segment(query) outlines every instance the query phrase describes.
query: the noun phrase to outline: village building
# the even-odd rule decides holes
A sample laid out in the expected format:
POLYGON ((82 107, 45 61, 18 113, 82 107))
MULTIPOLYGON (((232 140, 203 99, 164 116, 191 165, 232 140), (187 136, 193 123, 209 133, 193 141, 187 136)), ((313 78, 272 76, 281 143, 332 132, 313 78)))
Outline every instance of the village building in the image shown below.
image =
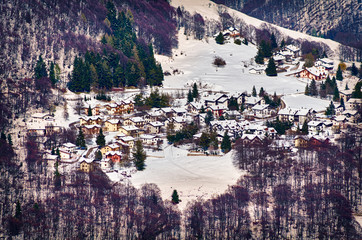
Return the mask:
POLYGON ((161 122, 157 121, 153 122, 150 122, 145 125, 144 128, 146 132, 146 133, 153 134, 157 134, 161 133, 162 129, 164 126, 165 125, 161 122))
POLYGON ((190 102, 186 104, 186 108, 187 112, 188 112, 192 114, 197 114, 201 112, 203 107, 204 107, 205 110, 205 108, 202 103, 198 102, 190 102))
POLYGON ((346 105, 346 108, 350 110, 356 110, 359 108, 357 107, 362 108, 362 99, 354 98, 350 98, 345 105, 346 105))
POLYGON ((113 163, 121 162, 122 158, 122 153, 119 151, 108 151, 110 152, 106 152, 105 155, 106 159, 110 159, 113 163))
POLYGON ((326 79, 328 75, 328 71, 322 66, 317 67, 313 66, 314 67, 306 68, 294 74, 298 77, 305 78, 306 78, 317 81, 326 79))
POLYGON ((79 118, 80 120, 80 124, 81 126, 86 125, 101 125, 103 124, 103 120, 102 117, 98 116, 83 116, 79 118))
POLYGON ((286 46, 285 45, 285 49, 293 53, 293 57, 296 58, 300 56, 300 48, 297 47, 291 44, 286 46))
POLYGON ((111 159, 107 158, 103 158, 100 162, 101 169, 104 171, 107 171, 111 169, 111 165, 110 163, 111 159))
POLYGON ((144 124, 145 124, 145 120, 141 117, 131 117, 133 118, 126 119, 123 124, 126 126, 134 126, 138 128, 143 128, 144 124))
POLYGON ((141 140, 142 144, 147 145, 156 145, 158 140, 158 138, 154 135, 147 134, 143 134, 141 135, 140 135, 139 139, 141 140))
POLYGON ((252 112, 254 116, 254 117, 261 118, 269 117, 271 113, 270 106, 269 104, 259 104, 261 105, 256 105, 251 108, 252 112))
POLYGON ((90 107, 92 115, 93 116, 99 115, 100 113, 100 107, 101 106, 97 105, 93 107, 89 105, 90 106, 86 106, 82 108, 83 112, 83 114, 88 115, 89 107, 90 107))
POLYGON ((81 128, 84 134, 87 135, 98 135, 100 132, 101 126, 96 124, 94 125, 83 125, 81 128))
POLYGON ((127 144, 129 147, 129 149, 133 149, 135 141, 135 138, 131 136, 123 136, 125 137, 120 137, 119 141, 116 143, 120 145, 120 144, 124 143, 122 144, 127 144), (121 140, 121 143, 120 142, 121 140))
POLYGON ((121 126, 121 120, 117 119, 109 119, 104 122, 104 130, 110 132, 114 132, 118 131, 120 126, 121 126))
POLYGON ((266 67, 262 66, 258 67, 253 67, 249 68, 249 73, 252 74, 265 74, 265 71, 266 67))
POLYGON ((140 129, 137 127, 133 125, 129 125, 127 126, 121 126, 119 129, 119 131, 122 135, 122 133, 128 136, 137 137, 138 137, 140 133, 140 129))
POLYGON ((82 157, 79 162, 80 162, 80 168, 79 168, 81 171, 89 173, 90 172, 94 170, 93 161, 94 160, 82 157))
POLYGON ((102 155, 106 154, 107 152, 114 151, 120 151, 121 149, 121 148, 118 144, 112 143, 114 144, 105 145, 107 146, 102 147, 100 151, 101 151, 102 155))

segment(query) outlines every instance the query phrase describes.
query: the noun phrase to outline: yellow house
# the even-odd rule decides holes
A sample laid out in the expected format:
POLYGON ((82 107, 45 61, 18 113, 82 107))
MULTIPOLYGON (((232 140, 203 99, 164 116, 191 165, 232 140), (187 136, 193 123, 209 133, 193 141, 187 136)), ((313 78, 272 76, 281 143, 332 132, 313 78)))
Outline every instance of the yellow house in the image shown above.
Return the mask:
POLYGON ((136 139, 131 136, 124 136, 126 137, 121 137, 120 140, 124 143, 126 143, 129 147, 129 149, 133 149, 135 140, 136 139))
POLYGON ((119 128, 119 132, 122 134, 123 134, 134 137, 138 137, 139 133, 139 128, 135 126, 131 125, 127 126, 122 126, 119 128))
POLYGON ((115 144, 109 144, 111 145, 107 145, 100 149, 102 150, 100 150, 102 154, 103 155, 108 152, 113 151, 120 151, 121 149, 121 147, 119 145, 115 144))
POLYGON ((93 161, 94 160, 83 158, 81 160, 80 166, 80 170, 84 172, 90 172, 94 170, 93 161))
POLYGON ((110 119, 106 121, 105 122, 105 131, 114 132, 119 130, 120 124, 120 120, 116 119, 110 119))
POLYGON ((307 137, 300 136, 296 136, 294 140, 295 140, 295 147, 300 148, 306 148, 308 145, 308 141, 307 137))

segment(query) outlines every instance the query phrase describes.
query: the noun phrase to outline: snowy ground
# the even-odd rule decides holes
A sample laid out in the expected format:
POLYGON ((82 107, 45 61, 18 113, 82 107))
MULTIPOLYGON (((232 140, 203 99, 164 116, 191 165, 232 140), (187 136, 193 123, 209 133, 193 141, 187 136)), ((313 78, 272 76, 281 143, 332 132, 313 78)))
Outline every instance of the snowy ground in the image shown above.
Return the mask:
POLYGON ((308 109, 312 108, 318 112, 325 111, 326 109, 330 104, 330 100, 323 100, 318 98, 307 96, 303 94, 291 94, 293 95, 289 95, 282 97, 282 100, 286 103, 286 107, 295 108, 304 108, 308 109))
POLYGON ((248 67, 244 68, 244 62, 249 65, 251 59, 256 55, 257 51, 256 46, 237 45, 233 43, 229 43, 222 45, 217 44, 213 38, 210 38, 208 42, 204 40, 201 41, 190 38, 187 40, 185 35, 179 33, 179 48, 174 50, 173 57, 157 56, 157 60, 161 63, 164 71, 172 71, 176 69, 182 72, 181 74, 168 76, 165 77, 164 86, 169 87, 178 88, 185 87, 185 83, 193 80, 207 82, 213 90, 217 91, 242 92, 247 91, 250 93, 254 85, 258 90, 262 87, 271 94, 275 91, 279 94, 287 94, 299 92, 303 92, 305 87, 305 83, 301 82, 297 78, 280 74, 276 77, 269 77, 265 75, 249 74, 248 67), (212 65, 213 60, 215 56, 221 56, 226 62, 226 66, 218 68, 212 65))
MULTIPOLYGON (((232 161, 232 154, 231 152, 223 156, 187 156, 188 151, 183 149, 177 148, 170 145, 160 152, 153 152, 147 153, 155 157, 148 157, 146 161, 146 169, 133 174, 129 179, 132 184, 138 188, 145 183, 156 183, 161 190, 163 199, 171 199, 172 191, 176 189, 182 201, 179 205, 180 209, 185 209, 188 201, 200 198, 208 199, 214 194, 222 193, 227 189, 229 185, 234 185, 244 172, 240 171, 233 166, 232 161)), ((112 180, 115 180, 122 175, 113 173, 109 175, 112 180)))

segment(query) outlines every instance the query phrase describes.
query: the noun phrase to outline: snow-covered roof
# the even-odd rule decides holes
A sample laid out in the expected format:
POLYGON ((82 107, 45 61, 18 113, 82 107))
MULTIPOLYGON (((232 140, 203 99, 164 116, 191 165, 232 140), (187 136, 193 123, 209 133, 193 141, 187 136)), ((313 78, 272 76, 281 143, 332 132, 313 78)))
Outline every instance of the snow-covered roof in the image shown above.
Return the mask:
POLYGON ((144 122, 144 119, 141 117, 133 117, 129 119, 131 120, 131 121, 135 123, 144 122))
POLYGON ((265 109, 269 107, 269 104, 259 104, 261 105, 256 105, 252 107, 252 110, 260 111, 265 109))
POLYGON ((282 55, 277 55, 272 58, 276 61, 281 61, 285 60, 285 57, 282 55))
POLYGON ((45 113, 34 113, 33 115, 32 113, 32 118, 44 118, 46 116, 51 116, 49 114, 45 113))
POLYGON ((304 116, 308 115, 308 114, 310 111, 310 109, 298 109, 296 113, 297 116, 304 116))
POLYGON ((132 141, 136 140, 135 139, 134 137, 130 136, 124 136, 126 137, 121 137, 120 139, 125 142, 132 141))
POLYGON ((306 68, 307 71, 316 76, 326 75, 327 74, 325 68, 322 66, 317 67, 313 66, 314 67, 306 68))
POLYGON ((308 126, 314 126, 312 127, 318 126, 323 124, 323 122, 321 121, 310 121, 309 123, 308 121, 308 126))
POLYGON ((112 124, 117 124, 121 121, 118 119, 109 119, 105 122, 108 122, 112 124))
POLYGON ((93 125, 83 125, 82 127, 89 129, 97 128, 101 128, 101 126, 97 124, 93 125))
POLYGON ((186 118, 182 117, 174 117, 172 118, 175 122, 182 123, 186 122, 186 118))
POLYGON ((141 139, 153 139, 157 137, 154 135, 147 134, 143 134, 139 136, 141 139))
POLYGON ((325 64, 331 65, 335 65, 334 64, 333 60, 326 58, 321 58, 323 59, 318 59, 325 64))
POLYGON ((114 156, 112 155, 116 155, 121 156, 122 154, 122 152, 118 151, 110 151, 104 154, 107 156, 110 155, 114 156))
POLYGON ((247 104, 255 104, 259 102, 260 100, 261 102, 261 98, 257 97, 248 97, 245 102, 247 104))
POLYGON ((299 48, 295 46, 290 44, 291 45, 287 45, 286 48, 291 51, 295 52, 301 50, 299 48))
POLYGON ((288 108, 283 108, 285 109, 280 109, 278 113, 278 115, 291 115, 293 116, 297 113, 298 109, 288 108))
POLYGON ((112 144, 107 145, 108 147, 112 149, 119 148, 119 145, 118 145, 114 143, 112 144))
POLYGON ((80 163, 85 162, 89 164, 93 162, 93 159, 85 158, 86 157, 81 157, 79 160, 80 163))
POLYGON ((160 127, 165 125, 161 122, 157 121, 153 122, 149 122, 148 124, 154 127, 160 127))
POLYGON ((185 108, 172 108, 172 110, 176 113, 185 113, 186 112, 185 108))
POLYGON ((63 146, 68 148, 72 148, 76 147, 76 145, 72 143, 68 142, 66 143, 64 143, 63 146))
POLYGON ((126 130, 126 131, 130 131, 139 130, 139 128, 135 126, 131 125, 127 126, 122 126, 120 127, 126 130))

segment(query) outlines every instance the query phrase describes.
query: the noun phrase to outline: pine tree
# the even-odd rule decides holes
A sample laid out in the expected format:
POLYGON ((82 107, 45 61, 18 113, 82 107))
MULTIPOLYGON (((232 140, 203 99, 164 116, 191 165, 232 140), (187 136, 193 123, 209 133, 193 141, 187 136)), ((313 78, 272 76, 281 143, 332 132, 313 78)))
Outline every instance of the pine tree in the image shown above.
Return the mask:
POLYGON ((172 194, 172 203, 174 204, 178 204, 180 201, 179 196, 177 192, 177 190, 174 190, 172 194))
POLYGON ((55 152, 55 153, 58 157, 60 160, 60 156, 61 157, 59 148, 57 148, 55 152))
POLYGON ((22 216, 22 212, 21 207, 19 200, 18 200, 16 204, 15 218, 19 220, 21 220, 22 216))
POLYGON ((257 94, 255 86, 253 86, 252 92, 252 96, 255 97, 257 96, 257 94))
POLYGON ((345 88, 345 90, 349 90, 348 83, 346 83, 345 88))
POLYGON ((225 39, 224 38, 223 33, 222 35, 221 31, 215 39, 216 43, 219 44, 224 44, 225 39))
POLYGON ((231 143, 230 139, 228 135, 228 134, 227 130, 224 134, 223 139, 221 143, 221 148, 224 153, 226 153, 230 151, 231 149, 231 143))
POLYGON ((308 96, 309 95, 310 95, 309 87, 308 82, 305 88, 304 94, 308 96))
POLYGON ((340 99, 340 106, 344 108, 342 109, 345 109, 344 99, 342 96, 340 99))
POLYGON ((302 130, 301 130, 303 134, 307 135, 308 133, 308 122, 305 120, 302 127, 302 130))
POLYGON ((6 138, 6 134, 3 132, 1 132, 1 139, 5 141, 8 140, 6 138))
POLYGON ((309 89, 310 95, 315 96, 319 95, 318 94, 317 86, 316 85, 316 81, 314 79, 311 81, 311 85, 310 83, 309 89))
POLYGON ((330 116, 335 114, 335 107, 332 101, 331 102, 329 106, 328 106, 325 112, 325 115, 330 116))
POLYGON ((87 112, 88 117, 89 116, 92 116, 92 110, 90 104, 87 112))
POLYGON ((145 166, 145 162, 146 158, 147 157, 142 145, 142 142, 139 140, 137 140, 135 144, 135 150, 133 153, 133 161, 137 170, 141 171, 144 170, 145 166))
POLYGON ((283 48, 284 48, 285 44, 286 46, 285 42, 284 37, 281 42, 281 43, 280 47, 283 48))
POLYGON ((274 33, 273 32, 270 39, 271 41, 271 47, 273 50, 277 48, 278 47, 274 33))
POLYGON ((105 136, 104 136, 102 128, 101 128, 98 136, 97 137, 96 141, 97 145, 101 147, 105 146, 105 136))
POLYGON ((343 77, 341 67, 339 64, 338 67, 336 74, 336 79, 339 80, 343 80, 343 77))
POLYGON ((259 93, 259 97, 264 97, 265 93, 265 92, 263 88, 264 87, 261 87, 259 93))
POLYGON ((95 154, 95 160, 99 160, 98 161, 102 159, 102 155, 101 151, 98 150, 95 154))
POLYGON ((335 86, 333 98, 334 101, 338 101, 340 97, 339 95, 339 91, 337 86, 335 86))
POLYGON ((351 69, 351 73, 353 76, 357 76, 358 74, 358 69, 355 65, 355 63, 353 63, 351 69))
POLYGON ((193 102, 193 96, 191 90, 192 89, 189 89, 187 97, 187 101, 188 103, 193 102))
POLYGON ((77 137, 76 142, 76 146, 78 146, 84 148, 86 147, 86 145, 83 132, 81 128, 79 128, 78 136, 77 137))
POLYGON ((55 74, 55 71, 54 66, 55 68, 54 62, 51 62, 49 70, 49 77, 52 84, 52 86, 56 86, 55 85, 57 81, 55 74))
POLYGON ((256 56, 255 57, 255 62, 258 64, 264 64, 264 56, 261 49, 259 48, 256 56))
POLYGON ((9 145, 12 146, 13 144, 12 139, 10 134, 9 133, 7 137, 9 145))
POLYGON ((197 99, 199 96, 198 87, 197 89, 197 85, 195 82, 193 85, 192 93, 192 97, 195 99, 197 99))
POLYGON ((273 58, 270 58, 268 64, 268 65, 265 71, 267 76, 277 76, 277 73, 275 63, 273 58))
POLYGON ((210 139, 209 134, 205 132, 204 131, 200 137, 200 141, 199 143, 203 150, 206 151, 210 145, 210 141, 211 143, 210 139))
POLYGON ((34 75, 35 79, 39 79, 43 77, 48 77, 48 76, 46 68, 46 64, 44 62, 42 58, 42 55, 40 55, 35 67, 34 71, 35 73, 34 75))
POLYGON ((214 120, 214 116, 212 112, 209 110, 208 110, 205 117, 205 122, 208 126, 210 123, 210 122, 214 120))

